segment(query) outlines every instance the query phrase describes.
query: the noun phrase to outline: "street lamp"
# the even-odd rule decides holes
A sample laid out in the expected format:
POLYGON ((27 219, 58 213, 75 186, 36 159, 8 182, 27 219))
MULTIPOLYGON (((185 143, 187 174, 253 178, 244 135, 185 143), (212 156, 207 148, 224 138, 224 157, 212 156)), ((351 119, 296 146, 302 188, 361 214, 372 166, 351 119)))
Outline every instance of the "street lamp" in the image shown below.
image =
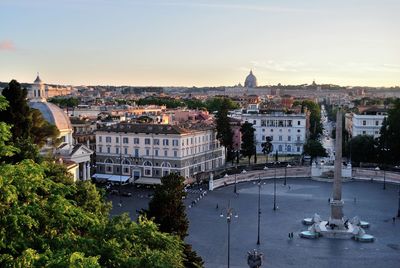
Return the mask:
POLYGON ((276 199, 276 180, 277 164, 280 162, 274 162, 274 171, 275 169, 274 176, 274 195, 273 210, 275 211, 277 210, 276 199))
MULTIPOLYGON (((234 211, 232 207, 231 209, 230 202, 229 200, 229 204, 227 209, 226 210, 226 214, 225 216, 227 221, 228 235, 228 246, 227 244, 228 250, 228 254, 227 258, 228 264, 228 268, 230 267, 230 226, 232 218, 233 217, 238 218, 238 214, 236 212, 234 215, 234 211)), ((223 218, 224 216, 223 212, 221 211, 220 217, 223 218)))
POLYGON ((286 187, 287 183, 287 168, 290 168, 292 166, 289 164, 288 163, 286 167, 285 165, 285 173, 284 184, 286 187))
POLYGON ((266 184, 264 183, 262 183, 260 178, 259 176, 258 182, 253 184, 257 184, 258 188, 258 226, 257 241, 257 245, 260 245, 260 224, 261 208, 260 206, 261 202, 260 203, 261 197, 261 190, 262 184, 266 184))
POLYGON ((400 186, 399 184, 398 197, 398 208, 397 217, 400 217, 400 186))
POLYGON ((386 152, 387 152, 391 149, 388 148, 382 148, 382 152, 384 152, 382 156, 383 156, 383 164, 382 166, 384 174, 383 180, 384 178, 383 185, 383 190, 387 189, 386 188, 386 178, 385 174, 386 176, 385 172, 386 168, 385 166, 385 162, 386 158, 385 160, 386 152))

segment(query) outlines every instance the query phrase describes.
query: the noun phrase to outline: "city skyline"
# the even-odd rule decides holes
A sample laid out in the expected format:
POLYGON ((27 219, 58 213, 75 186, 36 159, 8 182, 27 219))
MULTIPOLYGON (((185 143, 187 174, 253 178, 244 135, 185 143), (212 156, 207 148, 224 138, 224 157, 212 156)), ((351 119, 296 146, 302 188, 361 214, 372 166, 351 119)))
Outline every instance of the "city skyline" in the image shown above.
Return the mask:
POLYGON ((0 32, 0 80, 5 82, 14 79, 24 82, 33 82, 37 71, 41 73, 46 83, 81 85, 192 86, 232 86, 243 82, 250 69, 254 71, 260 85, 310 83, 315 79, 317 83, 358 86, 400 86, 400 54, 398 50, 400 42, 396 27, 400 22, 396 13, 400 7, 400 3, 393 0, 339 1, 332 3, 285 1, 168 1, 120 1, 116 4, 107 0, 39 1, 5 1, 0 2, 1 11, 0 22, 4 26, 0 32))

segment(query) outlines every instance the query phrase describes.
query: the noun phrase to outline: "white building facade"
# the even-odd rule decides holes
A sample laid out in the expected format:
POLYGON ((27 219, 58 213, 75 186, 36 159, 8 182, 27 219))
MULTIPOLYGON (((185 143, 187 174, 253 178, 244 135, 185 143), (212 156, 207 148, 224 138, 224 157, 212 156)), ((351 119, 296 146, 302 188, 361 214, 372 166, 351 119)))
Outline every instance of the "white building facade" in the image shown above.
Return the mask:
POLYGON ((235 118, 241 119, 243 124, 246 121, 252 124, 255 129, 256 149, 257 153, 262 153, 262 148, 261 144, 265 141, 267 136, 272 137, 272 143, 273 149, 271 154, 274 154, 277 150, 278 154, 297 155, 301 155, 303 152, 303 145, 305 144, 307 135, 307 118, 305 114, 287 114, 279 112, 274 113, 245 113, 232 115, 235 118))
POLYGON ((346 129, 349 133, 352 138, 359 135, 368 135, 372 136, 376 138, 380 136, 380 130, 382 126, 383 120, 387 117, 386 113, 380 113, 371 115, 369 114, 363 114, 347 113, 345 116, 345 123, 346 129))
POLYGON ((96 130, 96 173, 94 177, 101 179, 110 179, 116 181, 121 180, 149 184, 159 183, 161 177, 172 172, 177 173, 188 179, 196 178, 197 175, 209 173, 215 169, 222 168, 225 162, 224 147, 220 145, 216 137, 216 131, 214 126, 200 125, 194 125, 189 128, 178 127, 174 125, 150 124, 141 124, 122 123, 115 125, 96 130))

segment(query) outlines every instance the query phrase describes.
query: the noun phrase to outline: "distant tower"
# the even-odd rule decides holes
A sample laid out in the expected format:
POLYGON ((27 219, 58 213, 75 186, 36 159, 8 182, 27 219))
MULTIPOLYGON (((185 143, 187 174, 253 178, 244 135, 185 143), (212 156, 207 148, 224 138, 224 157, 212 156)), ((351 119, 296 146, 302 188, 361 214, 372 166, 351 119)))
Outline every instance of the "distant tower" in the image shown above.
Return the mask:
POLYGON ((42 81, 39 76, 39 73, 37 73, 37 76, 29 92, 28 93, 28 97, 30 100, 31 101, 46 101, 45 85, 42 81))
POLYGON ((245 81, 244 86, 250 88, 254 88, 258 86, 257 83, 257 79, 253 74, 251 69, 250 72, 248 76, 246 77, 245 81))

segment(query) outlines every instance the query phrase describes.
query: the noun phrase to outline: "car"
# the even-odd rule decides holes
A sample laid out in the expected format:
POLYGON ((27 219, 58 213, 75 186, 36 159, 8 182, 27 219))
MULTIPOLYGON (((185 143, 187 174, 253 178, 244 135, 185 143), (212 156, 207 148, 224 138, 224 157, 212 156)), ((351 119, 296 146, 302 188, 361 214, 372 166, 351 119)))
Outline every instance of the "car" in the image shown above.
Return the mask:
POLYGON ((131 197, 132 195, 132 193, 130 192, 122 192, 121 194, 122 196, 131 197))

